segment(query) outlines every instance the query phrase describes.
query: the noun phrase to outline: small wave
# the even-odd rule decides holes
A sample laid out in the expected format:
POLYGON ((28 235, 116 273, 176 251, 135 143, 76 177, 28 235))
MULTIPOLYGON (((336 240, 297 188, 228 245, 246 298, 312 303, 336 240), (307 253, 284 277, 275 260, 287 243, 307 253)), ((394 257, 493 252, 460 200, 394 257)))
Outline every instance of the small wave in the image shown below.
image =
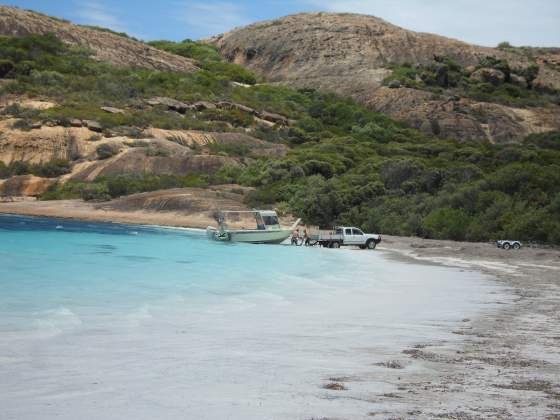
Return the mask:
POLYGON ((159 259, 157 257, 134 255, 123 255, 117 257, 125 259, 132 261, 142 262, 146 262, 159 259))
POLYGON ((66 307, 60 307, 35 314, 41 316, 35 319, 34 324, 37 330, 41 333, 47 335, 55 335, 69 329, 76 328, 83 324, 79 316, 66 307))
POLYGON ((126 315, 125 319, 127 323, 133 326, 138 326, 143 322, 148 320, 153 319, 153 315, 148 305, 143 305, 137 310, 126 315))

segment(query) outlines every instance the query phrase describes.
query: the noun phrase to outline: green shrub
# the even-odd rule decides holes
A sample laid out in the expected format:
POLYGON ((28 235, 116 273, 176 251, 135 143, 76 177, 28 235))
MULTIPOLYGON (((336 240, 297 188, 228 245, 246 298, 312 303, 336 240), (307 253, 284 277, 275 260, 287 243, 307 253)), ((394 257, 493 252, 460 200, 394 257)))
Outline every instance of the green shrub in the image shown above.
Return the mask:
POLYGON ((470 223, 470 218, 465 211, 459 209, 445 208, 440 208, 429 213, 423 220, 423 229, 428 238, 443 239, 464 240, 470 223))
POLYGON ((42 165, 37 166, 32 169, 33 174, 37 176, 49 178, 55 178, 61 176, 70 172, 71 168, 70 163, 66 160, 59 159, 55 159, 42 165))
POLYGON ((211 177, 212 183, 217 184, 231 184, 238 183, 239 178, 244 169, 238 165, 226 164, 211 177))
POLYGON ((17 129, 24 131, 28 131, 32 129, 34 124, 33 120, 25 118, 21 119, 19 119, 12 124, 12 128, 17 129))
POLYGON ((0 179, 4 179, 7 178, 11 176, 10 169, 5 164, 3 161, 0 161, 0 179))
POLYGON ((111 199, 111 195, 109 193, 108 186, 104 183, 99 183, 95 184, 87 184, 82 187, 80 193, 81 198, 85 201, 107 201, 111 199))
POLYGON ((207 147, 213 154, 217 154, 221 155, 242 157, 246 156, 250 153, 251 149, 248 145, 244 144, 236 143, 220 143, 214 142, 208 144, 207 147))
POLYGON ((332 183, 328 182, 321 176, 316 175, 308 178, 304 187, 301 192, 293 197, 290 202, 290 207, 299 215, 303 218, 304 222, 325 227, 330 227, 334 221, 336 221, 343 208, 342 198, 332 183))
POLYGON ((76 199, 81 198, 81 193, 83 188, 87 186, 87 184, 82 182, 74 181, 70 181, 64 184, 58 183, 53 185, 44 193, 38 199, 47 201, 52 200, 59 200, 76 199))
POLYGON ((114 156, 119 153, 120 150, 118 146, 114 144, 108 143, 107 143, 99 145, 96 149, 96 152, 99 159, 107 159, 114 156))
POLYGON ((216 62, 212 61, 203 64, 202 66, 204 70, 223 78, 233 81, 252 85, 256 83, 256 78, 254 74, 242 67, 238 65, 233 64, 224 62, 216 62))
POLYGON ((102 135, 98 134, 93 134, 86 140, 93 142, 101 140, 103 137, 102 135))
POLYGON ((405 182, 421 173, 421 167, 415 162, 408 160, 387 160, 381 165, 379 173, 380 179, 384 184, 386 188, 393 189, 401 188, 402 184, 405 182))
POLYGON ((202 62, 213 61, 221 61, 221 56, 218 50, 215 46, 186 39, 186 40, 179 42, 166 41, 164 40, 147 42, 149 45, 166 51, 202 62))
POLYGON ((145 150, 145 152, 146 156, 151 157, 169 157, 171 153, 167 150, 161 147, 155 146, 148 146, 145 150))
POLYGON ((0 78, 4 78, 8 76, 14 71, 15 67, 14 63, 11 60, 7 59, 0 59, 0 78))
POLYGON ((416 79, 419 75, 418 70, 410 65, 390 65, 388 69, 392 70, 391 74, 384 79, 383 82, 384 85, 389 87, 396 88, 403 86, 410 88, 418 88, 418 83, 416 79))
POLYGON ((304 162, 302 167, 304 172, 307 176, 317 175, 321 175, 325 178, 331 178, 334 174, 334 169, 332 165, 328 162, 316 160, 311 160, 304 162))

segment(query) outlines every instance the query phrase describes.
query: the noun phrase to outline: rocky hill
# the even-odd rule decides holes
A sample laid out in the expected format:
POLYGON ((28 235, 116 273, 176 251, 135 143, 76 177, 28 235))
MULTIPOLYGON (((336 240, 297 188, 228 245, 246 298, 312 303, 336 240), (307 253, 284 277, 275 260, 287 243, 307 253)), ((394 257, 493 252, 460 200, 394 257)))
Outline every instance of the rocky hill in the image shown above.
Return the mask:
MULTIPOLYGON (((258 23, 212 38, 209 42, 218 46, 226 59, 246 67, 270 81, 300 87, 320 88, 350 95, 370 108, 402 121, 427 133, 466 140, 485 138, 492 142, 517 141, 529 134, 560 129, 560 107, 553 105, 522 107, 502 101, 493 104, 491 100, 481 101, 444 85, 442 89, 400 89, 400 85, 393 85, 391 90, 383 86, 398 66, 409 65, 413 68, 434 68, 435 60, 446 58, 463 67, 465 76, 470 76, 487 56, 500 60, 506 60, 522 90, 521 94, 526 94, 523 76, 532 65, 538 70, 530 87, 548 92, 560 90, 560 54, 556 50, 516 49, 498 49, 482 47, 435 35, 409 31, 372 16, 349 14, 308 13, 295 15, 275 20, 258 23)), ((417 76, 415 81, 422 83, 417 76)))
POLYGON ((386 234, 479 241, 508 237, 560 244, 560 125, 557 50, 516 49, 503 44, 500 49, 482 48, 432 35, 412 33, 371 17, 352 15, 298 15, 237 30, 205 43, 161 41, 147 45, 103 29, 85 28, 30 12, 1 7, 0 35, 0 203, 0 210, 25 212, 31 201, 20 196, 35 196, 42 215, 56 215, 58 210, 76 206, 72 213, 57 214, 66 217, 87 217, 92 207, 100 217, 131 222, 124 214, 150 211, 154 223, 178 223, 177 210, 202 214, 202 219, 183 221, 190 226, 206 225, 212 208, 273 208, 299 216, 307 223, 326 227, 343 223, 386 234), (284 84, 325 89, 292 89, 284 84), (50 206, 50 200, 62 200, 64 205, 50 206), (410 128, 393 120, 406 121, 410 128))
POLYGON ((195 71, 196 67, 190 59, 159 50, 139 41, 108 31, 91 28, 73 24, 69 22, 34 12, 11 7, 0 6, 0 35, 9 36, 21 36, 33 34, 53 34, 68 45, 86 48, 94 52, 98 60, 121 66, 138 66, 150 69, 160 70, 190 72, 195 71))

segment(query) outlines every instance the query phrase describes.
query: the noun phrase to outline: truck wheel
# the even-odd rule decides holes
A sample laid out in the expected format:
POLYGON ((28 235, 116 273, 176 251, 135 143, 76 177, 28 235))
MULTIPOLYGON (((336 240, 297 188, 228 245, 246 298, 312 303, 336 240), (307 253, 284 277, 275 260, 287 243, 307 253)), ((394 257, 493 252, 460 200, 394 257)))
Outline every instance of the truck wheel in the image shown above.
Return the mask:
POLYGON ((513 245, 513 249, 515 250, 519 250, 520 248, 520 244, 518 243, 514 243, 513 245))
POLYGON ((374 240, 370 239, 371 240, 368 240, 366 244, 367 248, 371 250, 375 249, 377 244, 374 240))
POLYGON ((340 249, 340 243, 335 241, 335 242, 332 243, 332 248, 338 249, 339 247, 340 249))
POLYGON ((502 248, 505 250, 509 250, 511 247, 510 243, 506 242, 502 245, 502 248))

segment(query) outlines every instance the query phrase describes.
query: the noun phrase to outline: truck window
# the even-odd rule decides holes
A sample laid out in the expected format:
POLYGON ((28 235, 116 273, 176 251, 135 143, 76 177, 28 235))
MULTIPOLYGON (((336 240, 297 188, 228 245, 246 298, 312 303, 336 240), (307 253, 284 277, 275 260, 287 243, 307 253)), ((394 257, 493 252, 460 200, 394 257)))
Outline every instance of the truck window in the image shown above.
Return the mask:
POLYGON ((337 228, 335 232, 335 234, 340 235, 344 234, 343 233, 343 229, 339 228, 337 228))
POLYGON ((356 228, 352 229, 353 235, 363 235, 363 232, 358 229, 354 229, 356 228))
POLYGON ((348 228, 345 229, 345 234, 348 235, 352 235, 352 229, 348 228))

